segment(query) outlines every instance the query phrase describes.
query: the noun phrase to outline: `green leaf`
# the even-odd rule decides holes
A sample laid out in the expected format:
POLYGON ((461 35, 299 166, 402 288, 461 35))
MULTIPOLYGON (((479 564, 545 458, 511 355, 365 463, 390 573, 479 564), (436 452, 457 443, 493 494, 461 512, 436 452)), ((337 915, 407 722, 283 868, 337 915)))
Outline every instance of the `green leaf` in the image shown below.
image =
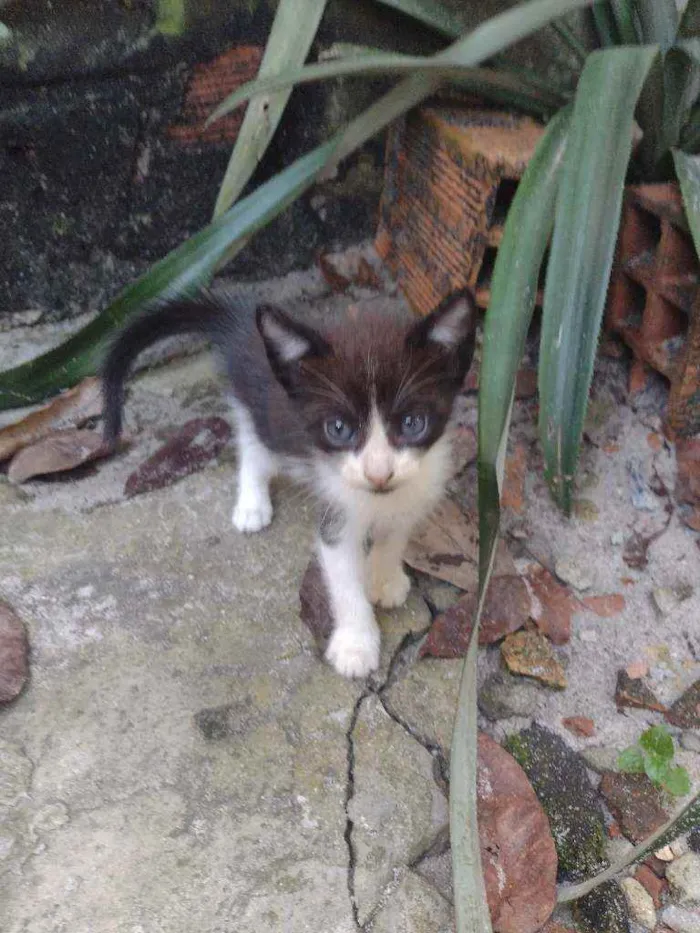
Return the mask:
POLYGON ((525 338, 534 307, 538 274, 553 222, 556 181, 566 140, 568 113, 561 113, 551 122, 528 166, 510 209, 493 276, 491 305, 487 314, 480 382, 479 455, 480 565, 479 598, 473 634, 464 664, 452 743, 450 803, 450 830, 457 925, 458 933, 489 933, 492 929, 484 895, 477 824, 475 780, 477 748, 476 709, 476 671, 478 630, 497 548, 504 455, 516 375, 522 356, 525 338))
POLYGON ((696 251, 700 256, 700 156, 686 154, 675 149, 673 155, 676 171, 681 190, 686 214, 696 251))
POLYGON ((688 0, 686 7, 682 15, 677 34, 677 40, 685 38, 694 38, 700 36, 700 0, 688 0))
POLYGON ((619 44, 619 38, 616 25, 609 2, 606 0, 599 0, 592 8, 593 19, 597 30, 601 45, 605 48, 614 46, 619 44))
POLYGON ((374 1, 397 10, 429 27, 435 31, 449 38, 454 39, 460 36, 466 30, 466 23, 452 11, 433 0, 376 0, 374 1))
POLYGON ((591 53, 577 87, 570 133, 557 200, 556 217, 544 299, 539 370, 540 410, 540 436, 545 455, 546 475, 555 498, 568 514, 571 510, 573 483, 601 321, 617 234, 625 176, 631 152, 634 107, 656 49, 623 47, 591 53))
MULTIPOLYGON (((213 216, 218 217, 234 203, 249 180, 263 156, 274 134, 285 109, 291 90, 287 89, 257 100, 248 107, 231 155, 218 195, 213 216)), ((272 26, 259 72, 261 77, 277 74, 286 69, 303 64, 316 34, 327 0, 280 0, 272 26)))
POLYGON ((666 779, 670 770, 669 759, 659 757, 659 756, 647 753, 643 753, 644 763, 644 769, 647 776, 655 785, 662 786, 666 779))
POLYGON ((634 23, 634 7, 631 0, 610 0, 610 4, 619 37, 622 44, 636 45, 641 41, 641 36, 637 34, 634 23))
POLYGON ((697 103, 700 92, 700 39, 688 39, 682 41, 668 51, 664 57, 663 70, 664 91, 663 98, 663 115, 661 127, 661 136, 656 155, 657 161, 672 148, 678 145, 682 128, 686 123, 692 106, 697 103))
POLYGON ((640 42, 650 45, 658 45, 662 52, 667 51, 674 43, 678 27, 678 12, 675 0, 636 0, 635 7, 639 18, 640 32, 640 42))
POLYGON ((639 746, 635 745, 627 748, 618 756, 617 765, 620 770, 629 773, 644 773, 645 769, 645 763, 643 754, 639 746))
POLYGON ((684 796, 690 792, 691 786, 689 775, 686 769, 680 766, 676 766, 670 770, 663 784, 664 789, 669 793, 675 796, 684 796))
POLYGON ((668 762, 672 760, 674 756, 674 747, 673 740, 667 729, 663 726, 658 725, 649 728, 642 734, 639 740, 639 747, 649 755, 661 761, 668 762))
POLYGON ((557 900, 560 904, 577 900, 625 870, 632 864, 644 858, 649 851, 656 851, 696 826, 700 823, 700 794, 698 794, 675 816, 633 849, 619 861, 592 878, 579 884, 560 887, 557 900))

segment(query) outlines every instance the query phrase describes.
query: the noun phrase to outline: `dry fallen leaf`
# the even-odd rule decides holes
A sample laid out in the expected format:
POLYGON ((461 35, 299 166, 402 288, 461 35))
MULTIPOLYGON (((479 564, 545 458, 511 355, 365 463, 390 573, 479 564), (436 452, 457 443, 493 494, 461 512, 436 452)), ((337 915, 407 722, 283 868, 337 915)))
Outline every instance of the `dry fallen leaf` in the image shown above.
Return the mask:
MULTIPOLYGON (((454 501, 445 498, 427 520, 423 522, 409 543, 404 559, 413 568, 450 583, 464 590, 475 591, 478 584, 478 523, 475 515, 464 513, 454 501)), ((494 577, 517 574, 515 566, 502 540, 498 548, 494 570, 494 577)))
POLYGON ((35 443, 56 431, 67 427, 79 427, 91 418, 100 416, 102 409, 101 381, 95 377, 89 377, 74 388, 63 393, 54 399, 46 406, 30 414, 21 420, 0 430, 0 461, 7 459, 23 448, 35 443))
POLYGON ((557 856, 548 820, 525 773, 517 762, 491 738, 480 732, 478 739, 478 769, 477 790, 478 822, 482 862, 488 905, 494 930, 498 933, 533 933, 541 928, 554 909, 556 897, 557 856))
POLYGON ((37 443, 20 450, 11 461, 8 471, 8 479, 13 483, 22 483, 34 477, 68 471, 98 458, 107 456, 110 452, 104 444, 100 433, 93 431, 76 429, 55 432, 37 443))

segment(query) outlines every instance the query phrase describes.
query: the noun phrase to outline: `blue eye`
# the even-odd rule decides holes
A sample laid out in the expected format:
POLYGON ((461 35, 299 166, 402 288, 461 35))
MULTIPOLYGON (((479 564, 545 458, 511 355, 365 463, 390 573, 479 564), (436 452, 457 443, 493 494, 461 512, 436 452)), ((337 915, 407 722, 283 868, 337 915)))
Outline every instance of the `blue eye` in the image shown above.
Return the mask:
POLYGON ((401 436, 407 440, 414 441, 420 440, 425 436, 428 426, 428 416, 421 414, 407 414, 402 417, 400 426, 401 436))
POLYGON ((324 423, 324 431, 327 438, 334 446, 346 446, 353 442, 356 434, 356 428, 350 423, 339 417, 327 419, 324 423))

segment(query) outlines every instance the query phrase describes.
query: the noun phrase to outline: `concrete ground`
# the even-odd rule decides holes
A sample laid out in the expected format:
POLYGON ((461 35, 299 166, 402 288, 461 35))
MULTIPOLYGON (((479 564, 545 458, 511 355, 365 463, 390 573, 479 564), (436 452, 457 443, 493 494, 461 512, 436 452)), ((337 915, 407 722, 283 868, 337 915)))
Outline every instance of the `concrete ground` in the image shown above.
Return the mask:
MULTIPOLYGON (((168 431, 196 415, 225 412, 207 356, 198 356, 140 376, 129 399, 130 450, 73 480, 36 481, 17 488, 0 479, 0 597, 10 602, 29 627, 32 680, 19 700, 0 712, 0 930, 8 933, 351 933, 360 927, 380 933, 448 933, 452 928, 444 773, 461 661, 416 661, 416 640, 431 622, 429 608, 416 586, 405 609, 382 615, 384 653, 381 673, 366 684, 343 680, 318 658, 312 637, 298 617, 298 587, 310 554, 314 515, 309 501, 289 486, 278 487, 274 525, 259 536, 241 537, 230 526, 235 468, 228 452, 203 471, 160 491, 124 500, 123 485, 130 472, 161 444, 168 431)), ((591 594, 625 591, 626 608, 617 619, 577 613, 573 641, 559 652, 570 682, 563 694, 535 686, 523 715, 481 724, 498 738, 536 718, 579 748, 612 758, 658 716, 641 710, 619 715, 613 701, 616 670, 642 657, 649 661, 652 682, 665 702, 700 675, 700 549, 676 518, 652 547, 647 571, 629 571, 622 562, 617 533, 629 531, 640 518, 629 501, 627 458, 640 452, 648 431, 643 414, 617 405, 604 418, 616 424, 619 452, 613 457, 596 448, 583 459, 591 508, 584 519, 565 520, 551 507, 536 468, 527 473, 525 510, 507 522, 522 543, 519 559, 552 562, 562 553, 584 561, 592 578, 591 594), (684 602, 662 618, 649 602, 652 587, 691 586, 684 602), (589 715, 597 721, 594 739, 574 739, 560 724, 566 715, 589 715)), ((700 757, 689 739, 678 760, 700 781, 700 757)), ((473 501, 473 474, 468 470, 452 489, 464 502, 473 501)), ((498 649, 482 650, 482 682, 498 668, 498 649)), ((529 444, 529 419, 517 417, 516 436, 529 444)), ((662 472, 672 473, 670 454, 655 454, 662 472)), ((465 402, 464 421, 475 418, 474 399, 465 402)))

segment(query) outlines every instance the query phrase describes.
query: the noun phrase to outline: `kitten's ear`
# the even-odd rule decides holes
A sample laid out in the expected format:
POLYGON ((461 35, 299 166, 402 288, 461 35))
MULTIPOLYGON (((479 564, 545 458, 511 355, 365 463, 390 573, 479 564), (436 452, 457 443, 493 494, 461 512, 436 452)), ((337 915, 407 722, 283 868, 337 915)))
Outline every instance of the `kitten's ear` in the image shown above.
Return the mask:
POLYGON ((412 347, 425 347, 431 344, 444 348, 448 353, 457 350, 464 342, 473 338, 476 322, 476 311, 474 302, 469 292, 463 291, 450 296, 433 311, 416 325, 409 334, 407 341, 412 347))
POLYGON ((256 323, 264 343, 267 355, 276 377, 289 392, 293 389, 293 376, 298 370, 298 365, 304 357, 314 356, 318 357, 327 355, 331 350, 330 346, 314 329, 294 320, 278 307, 271 305, 259 305, 256 311, 256 323))

